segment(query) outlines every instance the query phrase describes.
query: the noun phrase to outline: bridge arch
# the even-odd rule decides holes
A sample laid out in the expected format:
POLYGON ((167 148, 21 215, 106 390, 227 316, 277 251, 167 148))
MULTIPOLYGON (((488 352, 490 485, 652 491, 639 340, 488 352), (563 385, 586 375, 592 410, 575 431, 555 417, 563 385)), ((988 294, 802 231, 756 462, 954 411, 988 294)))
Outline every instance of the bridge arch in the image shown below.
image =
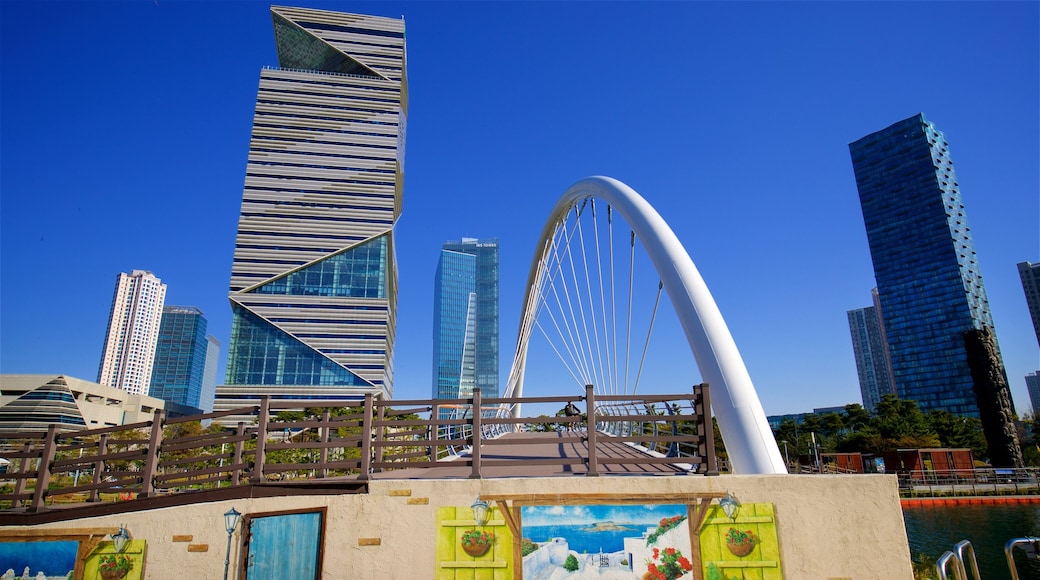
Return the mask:
POLYGON ((728 451, 734 472, 744 474, 786 474, 787 470, 748 372, 718 307, 689 255, 666 222, 644 198, 623 182, 604 176, 594 176, 580 180, 565 191, 553 208, 541 233, 529 272, 514 361, 506 387, 506 396, 522 396, 528 344, 539 304, 539 288, 544 278, 554 235, 570 211, 584 199, 601 199, 624 218, 641 241, 668 294, 703 378, 712 387, 712 406, 728 451))

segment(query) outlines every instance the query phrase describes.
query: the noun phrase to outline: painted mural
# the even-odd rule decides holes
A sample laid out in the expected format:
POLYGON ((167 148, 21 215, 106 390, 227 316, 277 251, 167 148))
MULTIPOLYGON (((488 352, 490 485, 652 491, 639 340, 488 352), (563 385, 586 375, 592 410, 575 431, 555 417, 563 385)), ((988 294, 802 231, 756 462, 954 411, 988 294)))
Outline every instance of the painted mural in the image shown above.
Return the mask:
POLYGON ((483 526, 478 526, 474 520, 470 506, 442 507, 437 509, 438 536, 436 542, 437 569, 434 576, 438 580, 513 580, 514 544, 513 536, 496 508, 489 509, 489 521, 483 526))
POLYGON ((527 579, 557 579, 606 578, 627 579, 658 578, 671 580, 687 576, 693 567, 686 505, 672 504, 668 505, 598 505, 526 506, 521 508, 523 577, 527 579))
POLYGON ((449 507, 438 509, 437 580, 504 580, 520 576, 526 580, 579 580, 583 579, 656 580, 783 580, 773 504, 743 504, 732 518, 726 515, 718 504, 709 506, 700 527, 690 521, 696 506, 681 504, 612 504, 606 503, 574 504, 561 505, 519 505, 509 509, 519 521, 520 537, 515 540, 502 514, 493 509, 491 519, 484 527, 475 526, 469 506, 449 507))
POLYGON ((87 557, 84 569, 83 580, 141 580, 144 576, 146 541, 142 540, 131 540, 120 554, 116 552, 111 542, 103 542, 87 557))
POLYGON ((79 547, 79 541, 29 541, 25 542, 0 542, 0 580, 19 579, 24 578, 52 580, 65 580, 73 577, 76 564, 77 551, 79 547))
POLYGON ((774 504, 768 503, 748 504, 742 504, 733 518, 727 517, 717 505, 711 508, 700 531, 700 544, 705 580, 782 580, 778 537, 776 529, 774 504))

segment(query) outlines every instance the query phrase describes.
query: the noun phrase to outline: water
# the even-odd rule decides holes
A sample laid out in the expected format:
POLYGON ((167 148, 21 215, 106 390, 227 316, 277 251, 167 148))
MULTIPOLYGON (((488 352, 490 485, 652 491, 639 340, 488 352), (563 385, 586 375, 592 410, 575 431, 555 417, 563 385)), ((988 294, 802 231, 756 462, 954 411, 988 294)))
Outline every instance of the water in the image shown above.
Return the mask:
MULTIPOLYGON (((975 552, 981 576, 987 580, 1011 580, 1004 552, 1004 545, 1010 539, 1030 536, 1040 538, 1040 504, 1024 504, 1016 505, 992 504, 925 507, 904 507, 903 514, 912 556, 916 560, 921 553, 935 559, 947 551, 953 551, 955 544, 962 540, 970 541, 975 552)), ((1015 549, 1015 556, 1020 580, 1040 580, 1040 560, 1026 560, 1020 549, 1015 549)), ((947 570, 952 575, 952 567, 947 570)))
POLYGON ((595 554, 601 551, 605 553, 620 552, 624 550, 624 538, 640 538, 647 527, 653 528, 656 524, 642 525, 636 525, 626 524, 627 530, 602 530, 590 532, 588 524, 581 525, 564 525, 524 526, 524 535, 539 543, 544 543, 555 537, 562 537, 567 539, 569 549, 581 554, 586 553, 595 554))

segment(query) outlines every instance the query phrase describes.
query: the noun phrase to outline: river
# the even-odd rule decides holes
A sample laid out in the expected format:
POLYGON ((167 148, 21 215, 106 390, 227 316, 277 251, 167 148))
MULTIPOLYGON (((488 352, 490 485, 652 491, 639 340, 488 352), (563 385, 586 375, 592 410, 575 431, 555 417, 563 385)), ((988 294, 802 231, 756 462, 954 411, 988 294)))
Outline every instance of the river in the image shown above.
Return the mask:
MULTIPOLYGON (((1040 504, 990 504, 926 507, 904 507, 903 514, 912 555, 915 560, 921 553, 936 559, 947 551, 953 551, 955 544, 962 540, 970 541, 975 552, 981 576, 987 580, 1011 580, 1004 552, 1004 544, 1012 538, 1031 537, 1040 537, 1040 504)), ((1020 549, 1015 550, 1020 580, 1040 580, 1040 560, 1027 560, 1020 549)), ((951 579, 953 572, 951 567, 949 572, 951 579)))

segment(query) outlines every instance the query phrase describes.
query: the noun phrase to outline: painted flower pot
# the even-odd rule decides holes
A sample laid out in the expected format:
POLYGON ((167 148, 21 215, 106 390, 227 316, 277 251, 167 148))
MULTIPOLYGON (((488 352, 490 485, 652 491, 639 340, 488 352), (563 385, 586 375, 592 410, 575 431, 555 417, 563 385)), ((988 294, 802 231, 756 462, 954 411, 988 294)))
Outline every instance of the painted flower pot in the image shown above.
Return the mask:
POLYGON ((752 542, 737 543, 727 542, 727 547, 731 553, 738 557, 742 557, 746 556, 752 552, 754 548, 754 543, 752 542))
POLYGON ((105 580, 118 580, 124 578, 129 571, 123 570, 100 570, 100 577, 105 580))
POLYGON ((462 544, 463 550, 469 555, 473 557, 478 557, 483 555, 487 552, 490 547, 490 544, 462 544))

